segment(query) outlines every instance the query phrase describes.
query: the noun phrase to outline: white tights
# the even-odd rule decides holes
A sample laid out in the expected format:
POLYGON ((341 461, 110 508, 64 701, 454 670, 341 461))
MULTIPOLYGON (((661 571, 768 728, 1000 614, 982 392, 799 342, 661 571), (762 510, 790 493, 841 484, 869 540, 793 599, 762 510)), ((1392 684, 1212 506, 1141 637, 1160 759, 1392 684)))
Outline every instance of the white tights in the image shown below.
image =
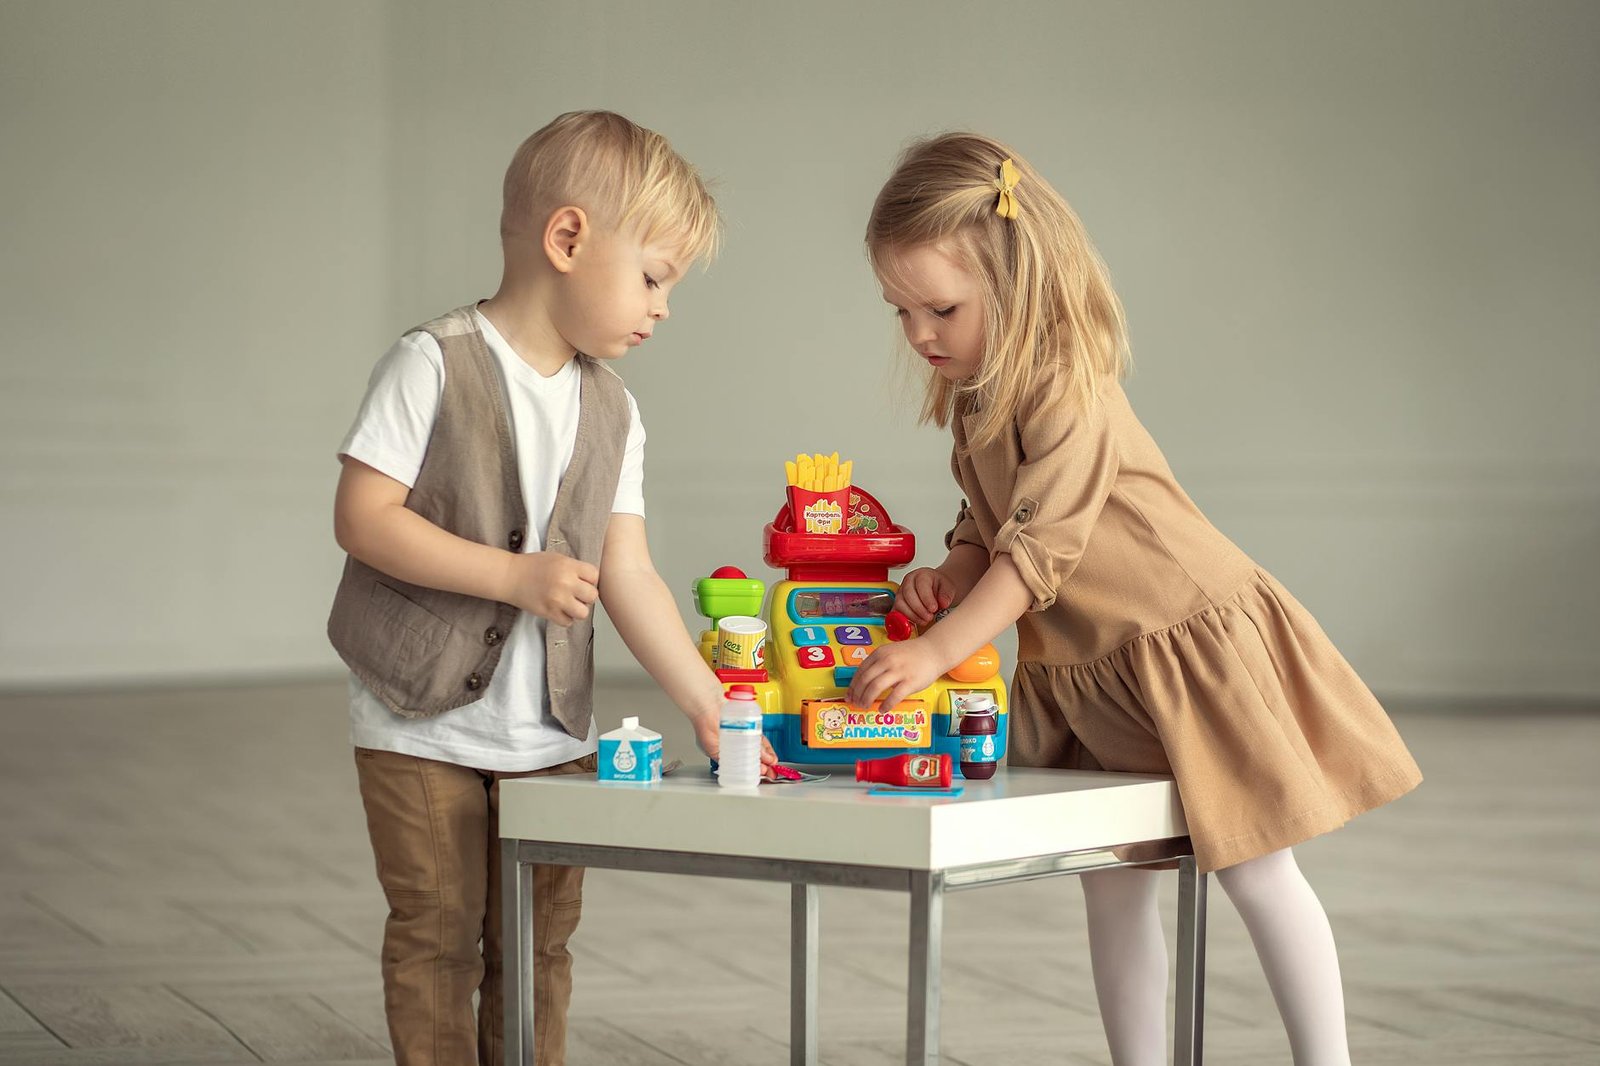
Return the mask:
MULTIPOLYGON (((1295 1066, 1349 1066, 1342 985, 1335 945, 1326 914, 1287 848, 1219 871, 1215 875, 1246 924, 1288 1035, 1295 1066)), ((1166 1057, 1167 952, 1157 902, 1158 872, 1124 868, 1085 873, 1081 878, 1086 899, 1091 958, 1096 991, 1114 1066, 1162 1066, 1166 1057)))

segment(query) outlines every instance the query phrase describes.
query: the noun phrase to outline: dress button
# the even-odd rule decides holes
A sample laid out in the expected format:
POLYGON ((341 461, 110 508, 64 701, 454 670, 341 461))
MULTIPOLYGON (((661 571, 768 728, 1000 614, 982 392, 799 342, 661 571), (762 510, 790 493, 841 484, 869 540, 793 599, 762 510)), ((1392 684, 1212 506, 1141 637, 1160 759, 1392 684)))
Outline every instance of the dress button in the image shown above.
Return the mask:
POLYGON ((519 551, 524 541, 524 533, 520 530, 511 530, 509 537, 509 545, 511 550, 515 551, 519 551))
POLYGON ((496 627, 489 627, 484 634, 484 639, 486 644, 492 646, 496 645, 502 640, 502 634, 496 627))
POLYGON ((1014 519, 1020 523, 1026 523, 1030 518, 1032 513, 1030 508, 1024 506, 1018 508, 1014 514, 1014 519))
POLYGON ((465 683, 468 690, 472 691, 476 691, 482 687, 483 682, 480 674, 474 672, 467 677, 465 683))

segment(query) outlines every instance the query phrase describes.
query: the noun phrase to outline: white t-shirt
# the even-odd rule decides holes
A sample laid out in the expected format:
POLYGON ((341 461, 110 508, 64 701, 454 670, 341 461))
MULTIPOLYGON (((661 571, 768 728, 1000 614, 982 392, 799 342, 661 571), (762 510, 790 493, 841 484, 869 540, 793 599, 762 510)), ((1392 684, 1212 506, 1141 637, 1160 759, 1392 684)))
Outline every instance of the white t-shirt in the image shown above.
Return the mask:
MULTIPOLYGON (((481 769, 515 771, 538 769, 581 757, 597 749, 594 725, 585 739, 572 738, 550 714, 545 686, 545 619, 523 611, 513 624, 496 671, 480 700, 431 718, 407 719, 393 713, 352 673, 349 684, 352 742, 358 746, 399 752, 481 769)), ((560 482, 572 456, 578 423, 581 374, 575 360, 547 379, 522 360, 481 313, 474 312, 476 323, 500 367, 514 434, 519 477, 530 526, 522 551, 541 551, 560 482)), ((356 418, 339 451, 411 487, 418 477, 441 400, 444 382, 443 355, 434 336, 417 331, 401 337, 377 364, 356 418)), ((645 434, 633 396, 627 393, 630 423, 613 511, 644 515, 642 483, 645 434)))

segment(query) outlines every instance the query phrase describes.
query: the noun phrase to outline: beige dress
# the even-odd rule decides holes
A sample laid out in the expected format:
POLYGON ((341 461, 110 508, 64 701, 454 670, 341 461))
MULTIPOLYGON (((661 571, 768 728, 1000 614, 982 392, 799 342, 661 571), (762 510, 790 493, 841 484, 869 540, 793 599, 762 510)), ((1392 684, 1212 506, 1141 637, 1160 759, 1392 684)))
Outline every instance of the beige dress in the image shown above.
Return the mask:
POLYGON ((1420 783, 1421 774, 1386 713, 1303 606, 1209 522, 1184 492, 1118 386, 1108 390, 1094 412, 1084 412, 1047 380, 997 442, 963 455, 976 416, 967 400, 955 409, 953 470, 967 497, 946 544, 972 543, 995 555, 1008 551, 1035 600, 1018 623, 1018 662, 1012 688, 1008 758, 1012 765, 1172 774, 1177 782, 1201 871, 1219 869, 1304 841, 1405 793, 1420 783))

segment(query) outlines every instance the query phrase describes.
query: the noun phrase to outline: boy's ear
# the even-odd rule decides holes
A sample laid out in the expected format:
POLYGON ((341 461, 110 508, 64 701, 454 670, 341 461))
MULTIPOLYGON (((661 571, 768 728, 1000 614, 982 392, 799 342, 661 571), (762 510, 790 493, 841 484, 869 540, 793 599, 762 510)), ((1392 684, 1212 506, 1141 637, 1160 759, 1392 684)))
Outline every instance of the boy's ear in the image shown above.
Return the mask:
POLYGON ((544 229, 542 246, 553 267, 559 272, 566 273, 572 269, 576 256, 588 237, 589 229, 585 212, 579 207, 568 205, 559 208, 551 214, 544 229))

